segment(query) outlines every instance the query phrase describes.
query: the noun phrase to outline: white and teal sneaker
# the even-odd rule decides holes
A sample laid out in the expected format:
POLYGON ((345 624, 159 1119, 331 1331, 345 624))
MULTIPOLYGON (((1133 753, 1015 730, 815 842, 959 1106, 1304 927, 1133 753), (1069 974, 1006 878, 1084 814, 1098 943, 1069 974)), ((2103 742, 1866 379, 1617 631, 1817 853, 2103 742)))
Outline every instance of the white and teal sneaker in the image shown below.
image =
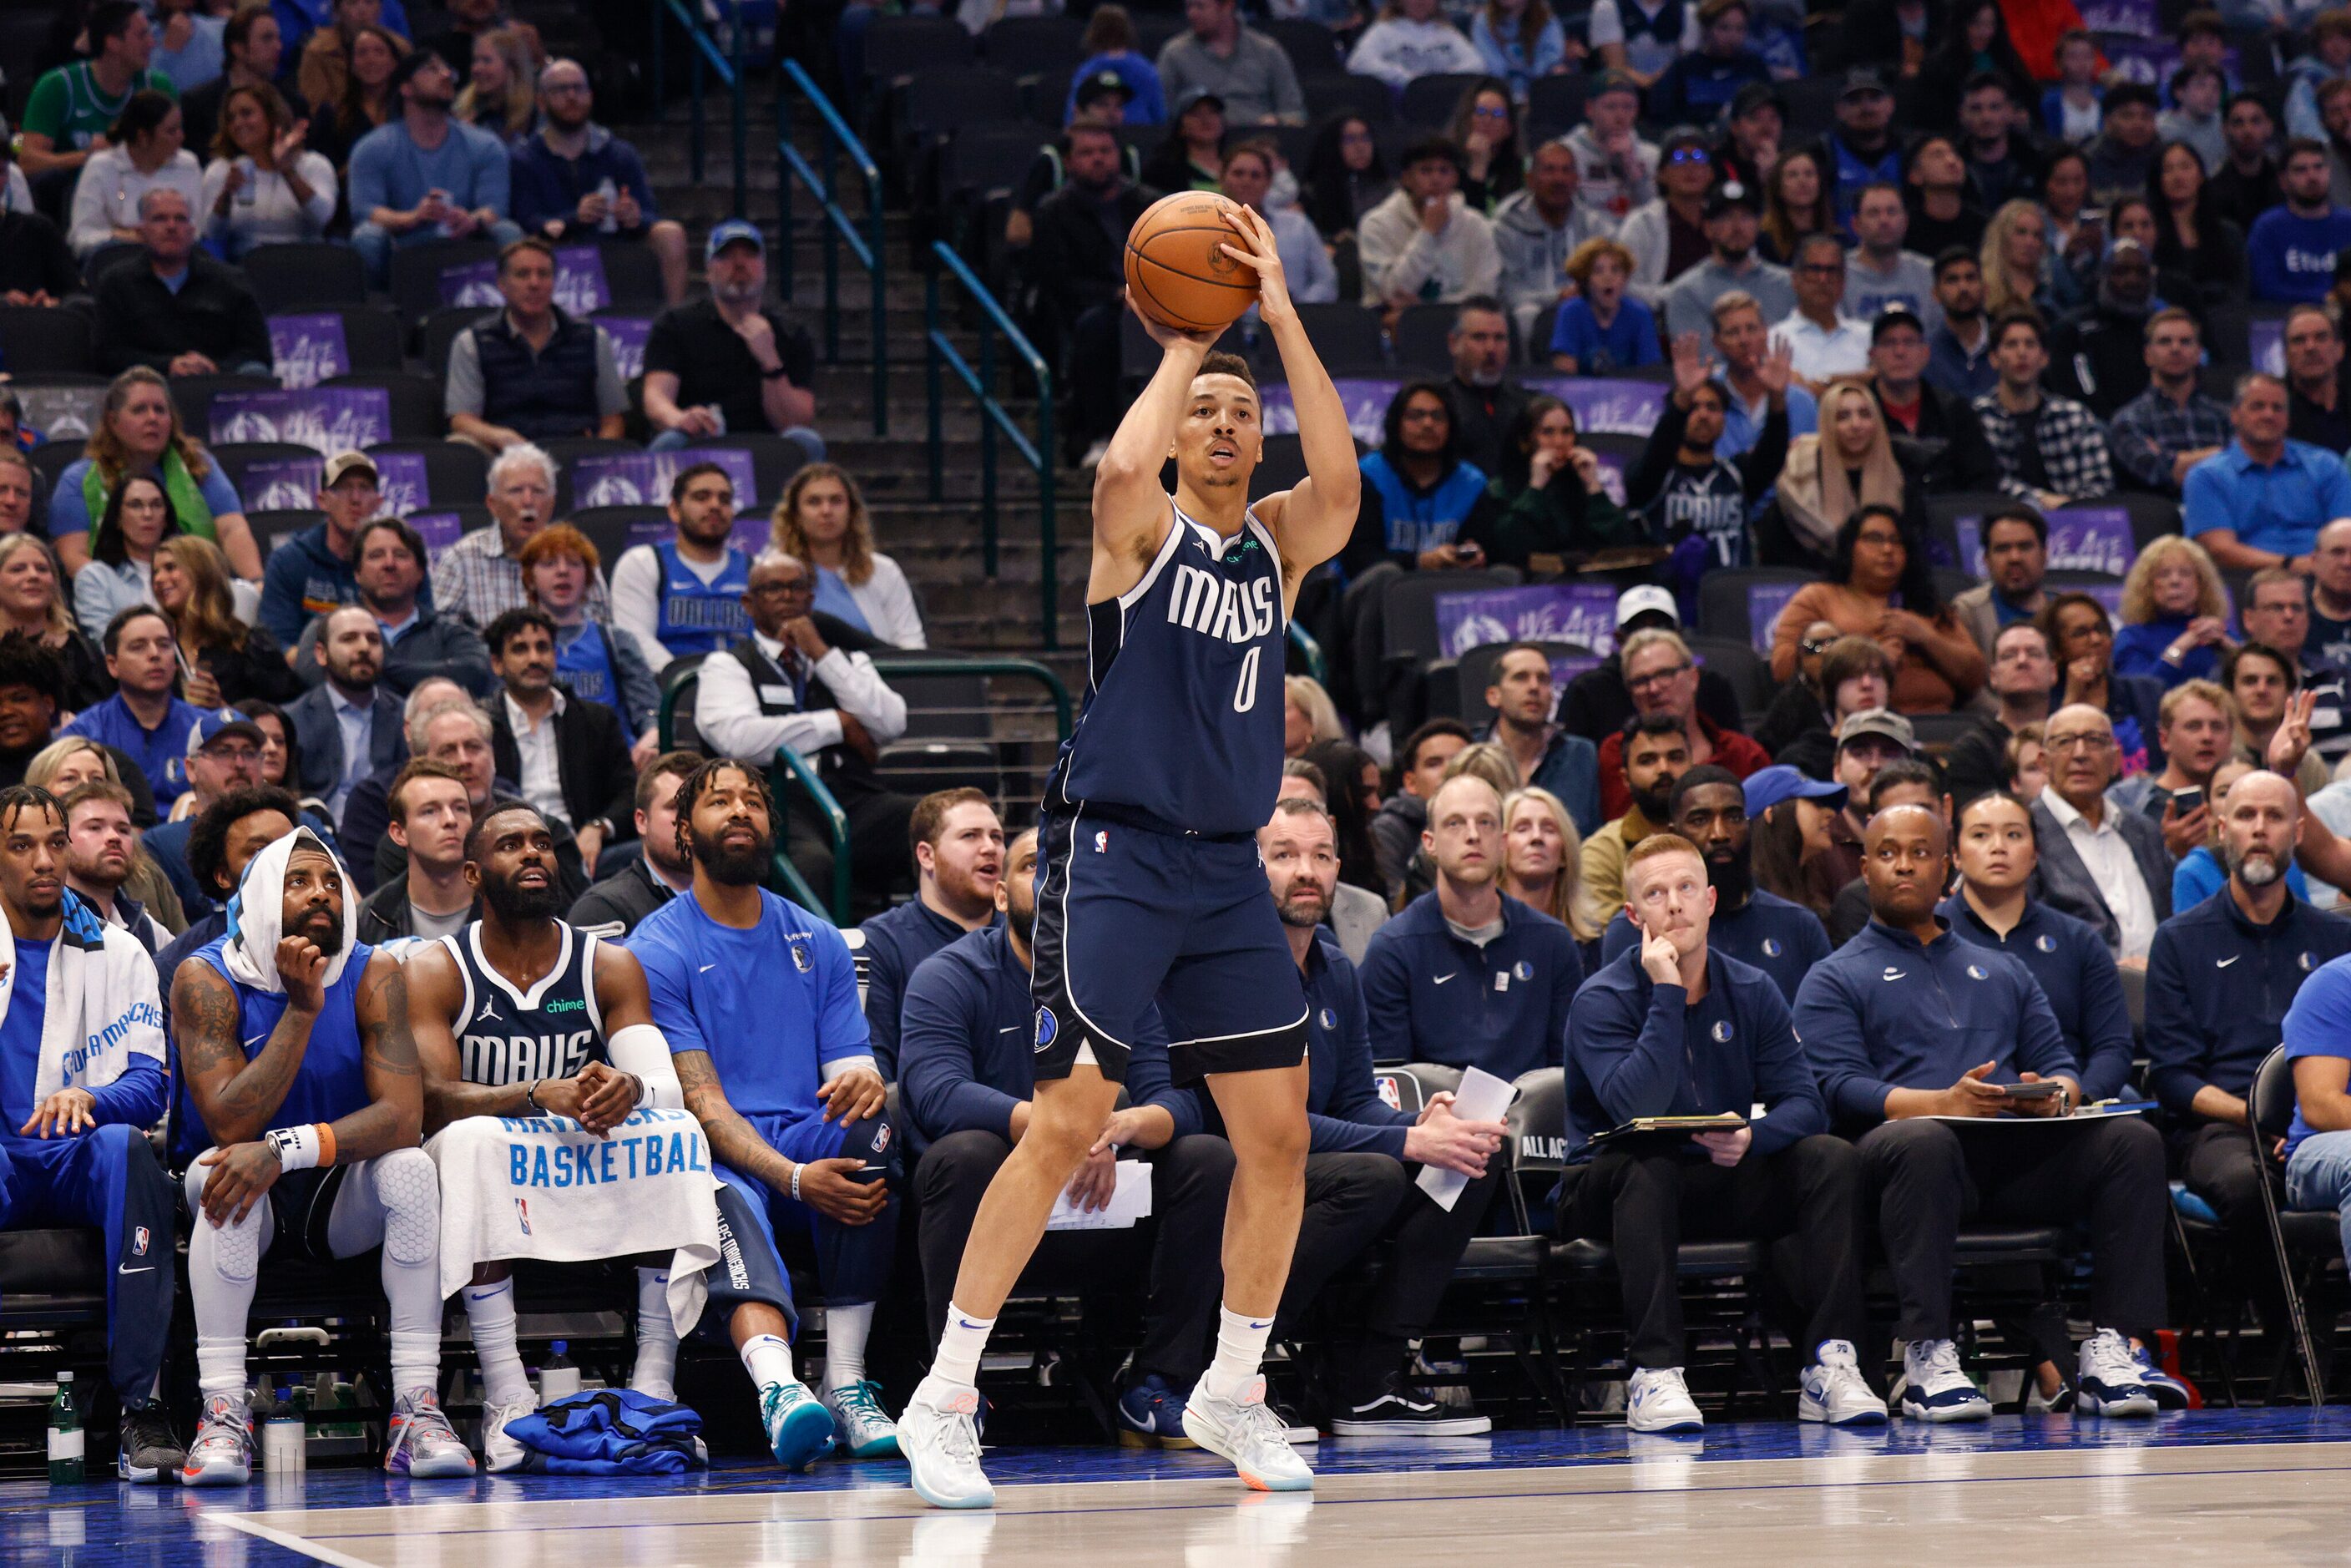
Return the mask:
POLYGON ((894 1424, 880 1406, 880 1385, 869 1380, 861 1380, 823 1395, 823 1402, 834 1419, 836 1441, 848 1457, 860 1459, 899 1457, 900 1449, 894 1424))
POLYGON ((795 1381, 763 1384, 760 1392, 761 1416, 774 1458, 789 1472, 804 1473, 834 1444, 833 1416, 804 1384, 795 1381))

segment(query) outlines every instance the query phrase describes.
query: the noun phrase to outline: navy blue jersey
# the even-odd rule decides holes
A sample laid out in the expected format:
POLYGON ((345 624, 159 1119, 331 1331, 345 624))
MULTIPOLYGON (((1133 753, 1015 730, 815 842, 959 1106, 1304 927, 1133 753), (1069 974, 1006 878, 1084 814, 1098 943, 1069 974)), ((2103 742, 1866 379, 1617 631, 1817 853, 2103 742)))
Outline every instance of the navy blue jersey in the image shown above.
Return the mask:
POLYGON ((1048 809, 1067 811, 1087 803, 1146 814, 1170 831, 1217 835, 1254 833, 1270 816, 1283 761, 1284 607, 1279 552, 1271 532, 1250 510, 1241 531, 1228 540, 1175 508, 1173 527, 1141 580, 1124 595, 1089 606, 1089 688, 1080 721, 1060 755, 1045 797, 1048 809))
POLYGON ((481 923, 477 920, 440 941, 456 963, 465 988, 465 1001, 452 1026, 460 1049, 462 1082, 498 1087, 575 1076, 590 1061, 610 1062, 593 979, 597 937, 559 921, 559 945, 555 966, 527 990, 519 989, 487 960, 481 948, 481 923))

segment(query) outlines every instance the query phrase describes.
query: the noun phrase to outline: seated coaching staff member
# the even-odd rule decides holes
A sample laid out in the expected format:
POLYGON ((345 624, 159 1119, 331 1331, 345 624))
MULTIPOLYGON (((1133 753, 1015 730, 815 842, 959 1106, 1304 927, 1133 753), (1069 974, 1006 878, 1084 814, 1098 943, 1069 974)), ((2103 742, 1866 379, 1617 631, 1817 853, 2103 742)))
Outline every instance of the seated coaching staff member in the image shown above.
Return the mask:
POLYGON ((1426 1061, 1482 1069, 1507 1081, 1538 1067, 1559 1065, 1569 1004, 1583 977, 1582 961, 1566 926, 1499 891, 1504 845, 1499 796, 1488 782, 1466 772, 1446 782, 1431 799, 1423 844, 1437 863, 1437 885, 1379 929, 1367 951, 1361 973, 1375 1060, 1426 1061))
POLYGON ((1627 912, 1635 918, 1641 944, 1607 964, 1577 993, 1570 1016, 1567 1082, 1571 1166, 1562 1194, 1561 1233, 1609 1239, 1614 1250, 1631 1341, 1627 1420, 1634 1431, 1698 1430, 1704 1424, 1682 1378, 1685 1342, 1675 1258, 1682 1231, 1794 1239, 1810 1313, 1802 1343, 1816 1348, 1799 1398, 1800 1419, 1842 1426, 1884 1423, 1886 1406, 1863 1378, 1855 1346, 1865 1329, 1861 1266, 1862 1171, 1854 1146, 1828 1133, 1828 1113, 1791 1027, 1785 1001, 1768 976, 1709 948, 1709 918, 1717 898, 1696 845, 1666 831, 1635 845, 1626 862, 1627 912), (1593 1148, 1593 1136, 1635 1117, 1748 1112, 1760 1098, 1767 1114, 1739 1131, 1631 1136, 1593 1148))
POLYGON ((2032 821, 2024 803, 2002 790, 1977 796, 1958 815, 1956 856, 1961 885, 1936 911, 1960 940, 2017 957, 2039 985, 2056 1019, 2069 1053, 2082 1067, 2080 1085, 2088 1102, 2118 1097, 2126 1091, 2136 1049, 2117 964, 2092 927, 2027 895, 2036 862, 2032 821))
POLYGON ((964 787, 928 793, 914 804, 909 829, 916 882, 915 897, 864 922, 859 928, 863 939, 863 1002, 877 1063, 886 1082, 897 1080, 900 1017, 907 983, 925 960, 971 932, 1000 922, 998 891, 1005 866, 1006 833, 988 797, 976 788, 964 787))
MULTIPOLYGON (((1806 908, 1754 885, 1751 857, 1751 826, 1742 781, 1727 768, 1709 763, 1693 768, 1676 781, 1669 798, 1668 828, 1697 847, 1704 861, 1716 901, 1705 938, 1708 950, 1764 972, 1791 1004, 1805 972, 1833 950, 1820 919, 1806 908)), ((1608 964, 1640 944, 1640 936, 1621 907, 1609 922, 1603 937, 1602 961, 1608 964)))
POLYGON ((2176 1172, 2221 1218, 2242 1278, 2265 1308, 2281 1305, 2258 1184, 2263 1179, 2246 1136, 2246 1096, 2260 1061, 2280 1040, 2286 1014, 2310 974, 2351 950, 2351 921, 2314 909, 2291 894, 2283 875, 2301 836, 2302 801, 2291 782, 2263 769, 2235 779, 2220 800, 2220 851, 2229 875, 2221 892, 2179 913, 2158 928, 2148 956, 2145 1027, 2149 1087, 2170 1118, 2169 1146, 2176 1172))
POLYGON ((2010 1108, 2001 1084, 2056 1080, 2060 1094, 2014 1105, 2024 1115, 2057 1116, 2079 1102, 2078 1073, 2046 1001, 2021 963, 1955 937, 1934 911, 1949 870, 1947 827, 1936 811, 1906 804, 1879 812, 1864 833, 1864 867, 1874 918, 1862 934, 1812 971, 1802 987, 1792 1019, 1836 1125, 1853 1132, 1874 1187, 1900 1308, 1897 1334, 1906 1341, 1904 1414, 1933 1422, 1985 1419, 1991 1405, 1960 1369, 1951 1317, 1953 1255, 1959 1224, 1976 1217, 2037 1223, 2088 1221, 2094 1259, 2091 1337, 2081 1346, 2077 1407, 2089 1414, 2151 1415, 2156 1408, 2128 1335, 2149 1341, 2166 1316, 2162 1229, 2168 1199, 2160 1137, 2141 1117, 2116 1117, 2060 1126, 1963 1125, 1934 1117, 1991 1118, 2010 1108))

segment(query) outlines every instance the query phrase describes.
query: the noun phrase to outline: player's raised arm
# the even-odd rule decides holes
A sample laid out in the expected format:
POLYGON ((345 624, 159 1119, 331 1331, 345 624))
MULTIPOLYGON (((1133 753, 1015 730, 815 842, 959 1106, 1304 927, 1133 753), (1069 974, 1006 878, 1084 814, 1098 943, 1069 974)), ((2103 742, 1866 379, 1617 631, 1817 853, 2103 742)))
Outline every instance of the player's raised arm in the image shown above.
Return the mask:
MULTIPOLYGON (((1092 500, 1094 535, 1098 551, 1119 557, 1134 550, 1139 568, 1164 538, 1160 530, 1172 521, 1169 499, 1160 479, 1200 365, 1218 333, 1185 333, 1162 325, 1137 310, 1146 331, 1164 352, 1160 366, 1119 424, 1096 471, 1092 500)), ((1102 592, 1089 591, 1090 600, 1104 597, 1102 592)))
POLYGON ((1298 575, 1339 553, 1348 541, 1355 523, 1360 494, 1360 469, 1343 402, 1308 339, 1288 290, 1275 237, 1260 214, 1241 206, 1224 214, 1240 235, 1241 244, 1226 243, 1224 252, 1254 269, 1259 283, 1259 318, 1275 340, 1289 386, 1308 477, 1290 491, 1278 523, 1278 535, 1290 572, 1298 575))

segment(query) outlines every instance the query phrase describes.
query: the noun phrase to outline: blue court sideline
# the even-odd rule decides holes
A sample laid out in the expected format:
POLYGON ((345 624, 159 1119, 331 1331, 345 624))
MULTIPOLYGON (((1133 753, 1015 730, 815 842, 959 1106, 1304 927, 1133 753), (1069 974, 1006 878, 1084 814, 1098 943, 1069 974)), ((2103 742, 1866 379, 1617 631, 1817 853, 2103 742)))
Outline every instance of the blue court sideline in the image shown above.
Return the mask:
MULTIPOLYGON (((372 1469, 315 1469, 284 1481, 201 1493, 107 1483, 53 1489, 39 1481, 0 1485, 0 1565, 144 1564, 149 1568, 273 1568, 320 1560, 225 1524, 211 1515, 391 1507, 804 1493, 903 1487, 903 1464, 823 1464, 813 1476, 788 1481, 772 1466, 726 1463, 700 1477, 634 1480, 496 1477, 455 1485, 395 1481, 372 1469)), ((1313 1452, 1322 1476, 1414 1475, 1416 1494, 1445 1494, 1429 1472, 1671 1464, 1675 1490, 1739 1490, 1751 1483, 1739 1467, 1725 1464, 1718 1483, 1689 1469, 1719 1461, 2081 1452, 2083 1479, 2111 1473, 2096 1456, 2116 1449, 2351 1442, 2351 1408, 2189 1412, 2151 1422, 2077 1421, 2066 1416, 2004 1416, 1975 1428, 1897 1423, 1877 1432, 1853 1434, 1773 1421, 1719 1427, 1698 1439, 1633 1436, 1621 1427, 1508 1433, 1487 1437, 1397 1444, 1324 1441, 1313 1452)), ((988 1472, 999 1485, 1215 1479, 1230 1472, 1207 1457, 1102 1448, 990 1448, 988 1472)), ((1190 1488, 1159 1504, 1128 1498, 1120 1513, 1164 1506, 1191 1512, 1222 1504, 1190 1488)), ((1880 1471, 1860 1479, 1822 1478, 1814 1486, 1907 1484, 1880 1471)), ((331 1555, 332 1520, 314 1512, 305 1522, 331 1555)), ((442 1562, 471 1561, 458 1527, 442 1562)), ((1965 1486, 1949 1475, 1919 1475, 1918 1484, 1965 1486)), ((1625 1478, 1612 1472, 1604 1490, 1618 1492, 1625 1478)), ((559 1533, 563 1526, 551 1518, 539 1527, 559 1533)))

